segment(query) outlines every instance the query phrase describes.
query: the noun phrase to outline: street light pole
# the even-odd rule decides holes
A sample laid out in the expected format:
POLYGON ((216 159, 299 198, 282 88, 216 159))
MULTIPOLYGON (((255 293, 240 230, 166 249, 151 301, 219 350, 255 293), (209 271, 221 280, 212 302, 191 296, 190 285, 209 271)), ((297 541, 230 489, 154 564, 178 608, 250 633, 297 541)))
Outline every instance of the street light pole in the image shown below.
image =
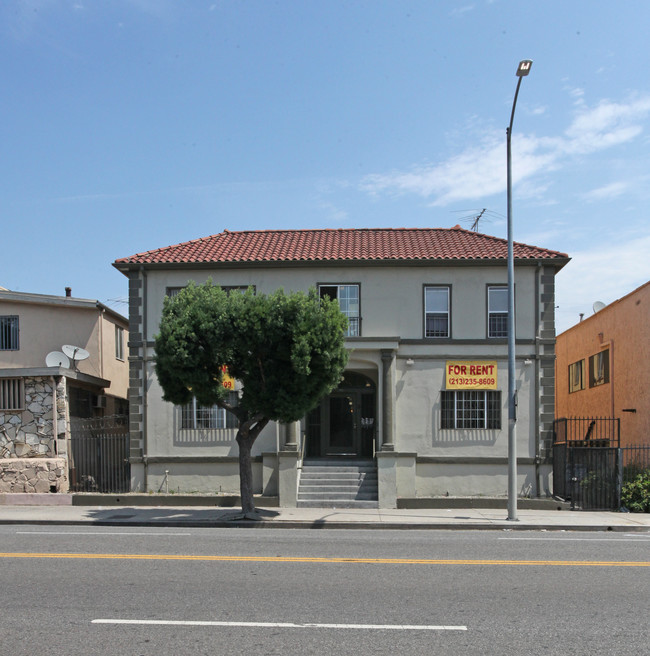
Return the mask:
POLYGON ((512 213, 512 184, 511 161, 511 136, 516 104, 520 86, 523 77, 528 75, 532 64, 532 60, 521 60, 516 73, 518 80, 512 108, 509 126, 507 130, 507 266, 508 288, 508 431, 508 520, 517 522, 517 464, 516 441, 516 419, 517 401, 515 379, 515 332, 514 267, 512 213))

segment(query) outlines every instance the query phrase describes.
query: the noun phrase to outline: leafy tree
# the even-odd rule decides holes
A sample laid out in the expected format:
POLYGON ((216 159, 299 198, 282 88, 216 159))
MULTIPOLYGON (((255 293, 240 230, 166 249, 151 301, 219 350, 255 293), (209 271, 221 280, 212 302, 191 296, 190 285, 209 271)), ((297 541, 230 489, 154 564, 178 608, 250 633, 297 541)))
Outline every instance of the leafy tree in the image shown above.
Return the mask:
POLYGON ((155 337, 155 367, 165 400, 180 405, 188 403, 195 397, 200 404, 210 406, 215 404, 234 414, 238 421, 239 468, 242 513, 249 517, 254 511, 252 484, 251 448, 258 436, 270 420, 287 423, 299 420, 339 383, 348 357, 344 344, 344 332, 348 322, 335 301, 319 298, 315 290, 285 294, 281 289, 270 295, 256 294, 252 291, 227 293, 209 281, 202 285, 191 284, 174 297, 165 299, 159 333, 155 337), (241 397, 235 406, 228 402, 228 391, 222 384, 222 368, 225 364, 231 376, 242 383, 241 397))

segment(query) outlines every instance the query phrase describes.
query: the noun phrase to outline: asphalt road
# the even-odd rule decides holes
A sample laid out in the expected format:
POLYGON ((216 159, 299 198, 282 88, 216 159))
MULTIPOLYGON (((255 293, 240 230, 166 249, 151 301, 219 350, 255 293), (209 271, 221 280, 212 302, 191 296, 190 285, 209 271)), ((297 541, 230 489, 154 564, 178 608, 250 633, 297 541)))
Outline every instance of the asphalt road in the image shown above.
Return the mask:
POLYGON ((466 532, 404 530, 346 531, 76 527, 0 526, 0 558, 3 604, 0 620, 0 655, 69 655, 300 654, 650 654, 650 535, 634 533, 466 532))

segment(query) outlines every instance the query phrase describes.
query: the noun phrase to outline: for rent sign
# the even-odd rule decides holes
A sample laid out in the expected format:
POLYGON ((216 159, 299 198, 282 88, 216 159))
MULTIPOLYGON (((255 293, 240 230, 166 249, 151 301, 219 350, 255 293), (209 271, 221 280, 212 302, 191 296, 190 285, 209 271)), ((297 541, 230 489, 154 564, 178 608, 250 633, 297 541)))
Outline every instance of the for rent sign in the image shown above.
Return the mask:
POLYGON ((497 365, 496 361, 446 361, 446 390, 461 389, 497 389, 497 365))
POLYGON ((222 371, 222 386, 227 389, 231 390, 235 390, 235 380, 229 374, 228 369, 226 365, 222 365, 221 369, 222 371))

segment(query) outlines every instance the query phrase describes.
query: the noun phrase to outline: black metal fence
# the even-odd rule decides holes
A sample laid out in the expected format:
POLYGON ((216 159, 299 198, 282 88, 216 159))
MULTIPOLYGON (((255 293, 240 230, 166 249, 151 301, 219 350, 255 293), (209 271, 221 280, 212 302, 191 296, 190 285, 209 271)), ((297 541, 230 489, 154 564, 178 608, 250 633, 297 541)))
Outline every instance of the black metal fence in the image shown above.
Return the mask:
POLYGON ((650 446, 640 446, 620 447, 620 420, 615 418, 563 418, 554 421, 553 468, 553 492, 556 497, 571 501, 572 508, 587 510, 619 510, 621 503, 621 490, 624 483, 650 467, 650 446))
POLYGON ((634 480, 638 474, 650 470, 650 445, 640 445, 636 446, 630 446, 622 448, 623 483, 634 480))
POLYGON ((123 493, 130 491, 129 438, 128 416, 111 416, 91 419, 71 418, 70 489, 77 492, 123 493))
POLYGON ((554 444, 563 443, 569 443, 573 446, 598 447, 620 447, 620 418, 604 418, 562 418, 554 420, 554 444))

